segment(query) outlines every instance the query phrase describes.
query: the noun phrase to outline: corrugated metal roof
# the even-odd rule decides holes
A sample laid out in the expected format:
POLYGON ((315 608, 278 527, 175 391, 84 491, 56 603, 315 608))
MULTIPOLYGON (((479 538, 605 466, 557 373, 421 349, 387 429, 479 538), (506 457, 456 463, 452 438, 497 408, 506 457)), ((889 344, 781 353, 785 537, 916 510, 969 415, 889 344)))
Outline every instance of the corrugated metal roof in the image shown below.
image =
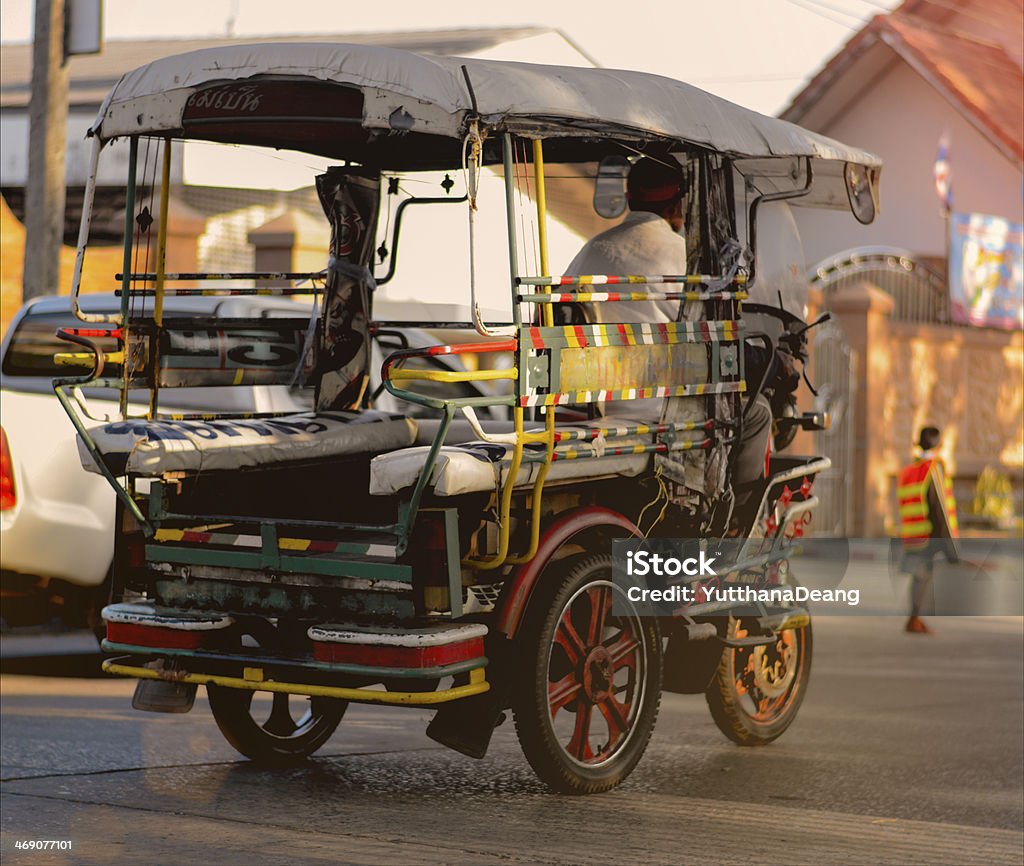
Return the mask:
MULTIPOLYGON (((97 107, 123 74, 157 58, 201 49, 262 42, 338 42, 393 47, 418 52, 448 55, 464 55, 486 50, 501 44, 556 31, 546 27, 520 27, 516 28, 484 28, 419 31, 400 31, 354 34, 279 36, 211 39, 107 40, 101 54, 75 56, 70 59, 69 103, 73 106, 97 107)), ((2 63, 0 67, 0 108, 24 108, 28 105, 31 75, 31 44, 11 44, 2 46, 2 63)))

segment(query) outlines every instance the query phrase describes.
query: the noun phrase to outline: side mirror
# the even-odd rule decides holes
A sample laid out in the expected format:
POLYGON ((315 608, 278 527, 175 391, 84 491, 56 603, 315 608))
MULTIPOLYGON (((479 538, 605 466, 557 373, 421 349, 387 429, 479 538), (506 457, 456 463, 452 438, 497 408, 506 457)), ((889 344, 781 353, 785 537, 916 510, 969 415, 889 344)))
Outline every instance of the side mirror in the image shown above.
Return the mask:
POLYGON ((852 163, 846 163, 844 175, 850 207, 853 214, 858 221, 863 224, 869 224, 874 220, 877 208, 874 196, 872 171, 862 166, 852 163))
POLYGON ((627 207, 626 192, 626 179, 630 170, 630 163, 625 156, 613 155, 603 158, 599 164, 595 181, 594 208, 597 214, 606 219, 613 219, 623 214, 627 207))

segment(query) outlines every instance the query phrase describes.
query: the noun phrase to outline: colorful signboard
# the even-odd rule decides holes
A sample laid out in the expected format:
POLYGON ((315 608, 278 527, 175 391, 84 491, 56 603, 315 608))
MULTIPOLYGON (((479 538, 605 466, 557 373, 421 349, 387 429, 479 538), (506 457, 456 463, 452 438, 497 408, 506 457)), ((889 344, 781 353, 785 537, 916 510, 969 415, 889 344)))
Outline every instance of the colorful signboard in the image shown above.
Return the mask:
POLYGON ((953 213, 950 218, 950 268, 951 315, 954 321, 988 327, 1018 329, 1024 327, 1024 225, 990 215, 953 213))

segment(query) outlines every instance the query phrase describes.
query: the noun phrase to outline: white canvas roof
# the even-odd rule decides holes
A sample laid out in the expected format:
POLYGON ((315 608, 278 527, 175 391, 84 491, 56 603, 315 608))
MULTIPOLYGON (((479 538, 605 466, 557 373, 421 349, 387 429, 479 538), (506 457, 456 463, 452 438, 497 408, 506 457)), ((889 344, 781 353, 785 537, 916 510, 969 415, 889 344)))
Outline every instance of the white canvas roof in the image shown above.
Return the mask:
POLYGON ((456 138, 463 134, 466 116, 474 110, 487 122, 503 122, 512 132, 543 132, 546 118, 562 135, 573 134, 565 128, 631 131, 707 146, 722 152, 751 158, 793 156, 854 163, 873 168, 882 166, 878 157, 774 118, 766 117, 678 81, 644 73, 605 69, 585 69, 422 55, 378 46, 327 43, 281 43, 224 46, 191 52, 154 61, 123 76, 104 102, 92 130, 104 140, 131 134, 180 131, 187 97, 206 85, 263 77, 315 80, 357 87, 364 92, 364 127, 388 130, 397 111, 414 131, 456 138))

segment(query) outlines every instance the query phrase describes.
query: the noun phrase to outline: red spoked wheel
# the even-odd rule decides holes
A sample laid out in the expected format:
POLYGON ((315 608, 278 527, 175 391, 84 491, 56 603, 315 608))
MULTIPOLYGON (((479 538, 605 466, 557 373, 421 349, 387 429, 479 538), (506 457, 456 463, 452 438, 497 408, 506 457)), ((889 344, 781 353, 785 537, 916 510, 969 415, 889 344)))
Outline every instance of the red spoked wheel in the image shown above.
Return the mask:
MULTIPOLYGON (((793 722, 805 695, 810 675, 813 639, 811 624, 801 628, 785 630, 777 634, 773 642, 760 646, 725 649, 717 671, 706 692, 706 697, 714 720, 724 734, 739 745, 749 746, 764 745, 779 737, 793 722)), ((730 625, 730 636, 745 637, 748 633, 741 621, 733 621, 730 625)))
POLYGON ((651 735, 660 702, 661 648, 656 621, 642 619, 625 592, 611 581, 611 557, 601 556, 575 559, 535 590, 520 637, 524 660, 514 697, 516 726, 523 751, 538 776, 554 790, 567 793, 593 793, 610 789, 626 778, 642 756, 651 735))

